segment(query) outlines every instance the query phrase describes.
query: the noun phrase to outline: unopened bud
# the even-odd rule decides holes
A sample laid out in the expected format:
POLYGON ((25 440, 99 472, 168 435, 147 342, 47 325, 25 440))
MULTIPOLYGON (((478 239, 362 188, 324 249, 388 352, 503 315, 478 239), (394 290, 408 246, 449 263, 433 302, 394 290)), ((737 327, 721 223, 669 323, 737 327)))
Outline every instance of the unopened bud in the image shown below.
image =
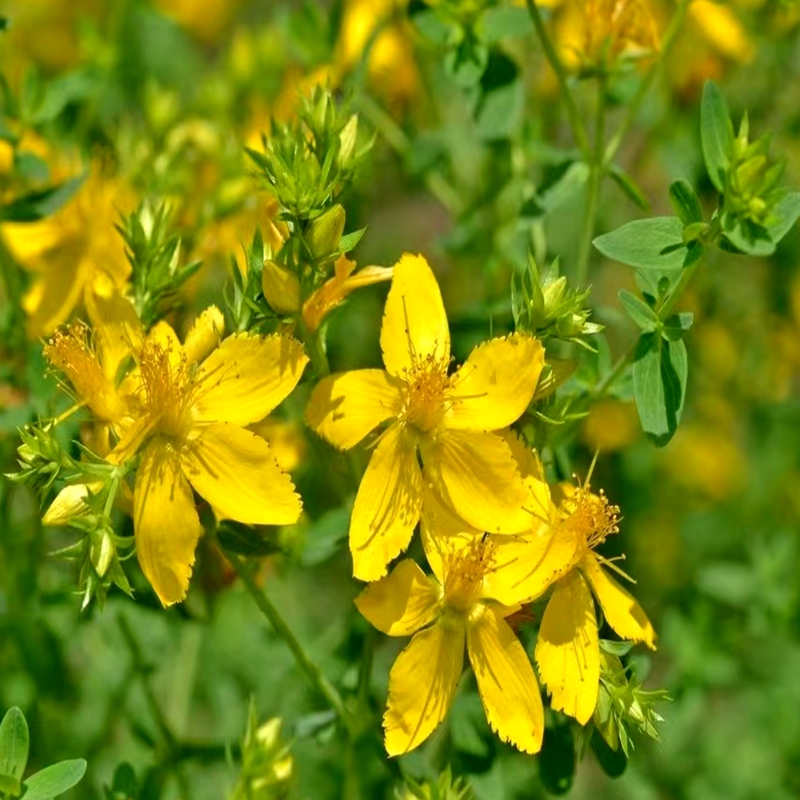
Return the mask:
POLYGON ((298 279, 290 270, 274 261, 265 260, 262 275, 262 288, 264 296, 271 308, 279 314, 289 314, 296 313, 300 308, 300 284, 298 279))
POLYGON ((311 223, 307 240, 310 250, 316 259, 321 260, 338 252, 340 241, 345 227, 345 212, 343 207, 337 204, 311 223))

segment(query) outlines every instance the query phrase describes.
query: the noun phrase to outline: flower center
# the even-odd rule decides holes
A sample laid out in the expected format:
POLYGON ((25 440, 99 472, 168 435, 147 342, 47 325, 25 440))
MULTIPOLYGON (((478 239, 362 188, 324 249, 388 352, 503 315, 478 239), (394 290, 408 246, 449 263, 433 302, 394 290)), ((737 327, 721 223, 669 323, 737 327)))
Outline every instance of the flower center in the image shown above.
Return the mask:
POLYGON ((619 506, 611 505, 602 490, 597 494, 591 493, 589 485, 580 487, 563 501, 560 508, 563 525, 573 532, 579 542, 583 542, 586 550, 593 549, 604 542, 608 536, 618 532, 619 506))
POLYGON ((171 343, 164 347, 160 342, 148 341, 143 345, 139 355, 140 385, 141 401, 149 416, 154 420, 155 430, 168 436, 180 436, 186 432, 190 423, 189 411, 193 400, 193 378, 188 360, 184 352, 174 353, 171 343))
POLYGON ((461 612, 469 612, 480 599, 484 576, 494 568, 494 546, 484 537, 476 538, 473 543, 462 549, 449 546, 446 538, 443 539, 444 598, 448 606, 461 612))
POLYGON ((432 355, 428 355, 405 372, 406 392, 402 414, 408 422, 420 431, 426 433, 433 431, 439 424, 445 412, 445 391, 449 383, 447 372, 447 366, 432 355))

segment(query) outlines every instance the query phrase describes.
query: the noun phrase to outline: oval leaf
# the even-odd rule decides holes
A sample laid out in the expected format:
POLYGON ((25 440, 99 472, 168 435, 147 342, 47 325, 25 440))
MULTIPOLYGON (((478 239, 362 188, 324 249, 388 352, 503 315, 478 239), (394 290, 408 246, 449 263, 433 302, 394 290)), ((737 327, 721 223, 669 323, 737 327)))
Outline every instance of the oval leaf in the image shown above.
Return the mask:
POLYGON ((58 763, 42 770, 29 777, 23 785, 26 789, 24 796, 27 800, 51 800, 74 786, 83 778, 88 763, 82 759, 76 759, 58 763))
POLYGON ((682 269, 686 255, 686 250, 683 240, 683 225, 677 217, 657 217, 628 223, 613 231, 596 238, 592 244, 607 258, 642 270, 677 271, 682 269))
POLYGON ((27 723, 21 710, 13 706, 6 714, 0 726, 0 774, 10 776, 20 782, 27 762, 29 749, 29 733, 27 723))
POLYGON ((726 102, 715 83, 708 81, 704 87, 701 106, 701 132, 702 148, 707 171, 714 186, 720 193, 724 192, 725 177, 730 165, 729 155, 733 146, 733 129, 726 102))
POLYGON ((634 294, 624 289, 619 291, 619 298, 632 321, 642 330, 646 332, 652 332, 659 326, 660 321, 658 316, 649 305, 634 294))

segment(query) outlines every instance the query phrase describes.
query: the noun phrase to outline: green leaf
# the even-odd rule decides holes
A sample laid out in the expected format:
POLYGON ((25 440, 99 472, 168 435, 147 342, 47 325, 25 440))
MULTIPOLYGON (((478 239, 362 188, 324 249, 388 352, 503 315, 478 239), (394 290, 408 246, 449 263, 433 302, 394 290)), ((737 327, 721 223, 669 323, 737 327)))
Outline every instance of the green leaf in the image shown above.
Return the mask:
POLYGON ((725 177, 730 165, 730 155, 732 151, 734 140, 733 128, 725 100, 715 83, 708 81, 704 87, 701 106, 701 134, 702 148, 707 171, 714 186, 721 194, 725 189, 725 177))
POLYGON ((660 326, 660 321, 658 316, 651 307, 641 299, 629 291, 622 289, 618 294, 623 306, 631 319, 642 331, 649 332, 655 331, 660 326))
POLYGON ((514 61, 502 52, 492 51, 485 72, 480 81, 481 91, 475 109, 475 118, 478 132, 481 138, 488 141, 508 138, 521 122, 524 109, 524 87, 519 75, 519 69, 514 61))
POLYGON ((496 44, 507 38, 518 38, 533 32, 533 25, 527 9, 520 7, 496 7, 486 11, 481 20, 481 31, 483 41, 490 45, 496 44))
POLYGON ((596 249, 609 259, 643 270, 678 271, 682 269, 686 252, 683 240, 683 225, 677 217, 656 217, 628 223, 613 231, 596 238, 593 243, 596 249))
POLYGON ((693 323, 693 313, 689 312, 682 312, 669 317, 663 324, 663 330, 662 335, 667 339, 671 341, 676 341, 682 338, 686 332, 690 329, 693 323))
POLYGON ((703 216, 702 207, 693 187, 686 180, 680 179, 675 181, 670 185, 669 192, 671 202, 676 214, 681 221, 686 226, 703 221, 703 216))
POLYGON ((312 566, 323 563, 330 558, 343 547, 347 539, 351 512, 347 506, 326 512, 307 530, 305 546, 301 556, 301 561, 304 566, 312 566))
POLYGON ((0 774, 0 795, 10 795, 16 798, 22 793, 22 786, 19 780, 14 776, 0 774))
POLYGON ((361 229, 342 236, 339 243, 339 250, 345 254, 351 252, 358 245, 368 228, 365 227, 361 229))
POLYGON ((17 782, 21 780, 27 763, 29 748, 29 731, 24 715, 18 707, 12 707, 6 714, 0 724, 0 774, 13 777, 17 782))
POLYGON ((596 731, 592 734, 591 745, 593 751, 603 771, 607 775, 612 778, 620 777, 625 771, 627 767, 627 759, 621 749, 614 750, 610 747, 599 733, 596 731))
POLYGON ((28 800, 51 800, 76 785, 84 776, 87 765, 86 761, 82 759, 77 759, 58 763, 46 768, 29 777, 23 784, 26 790, 24 796, 28 800))
POLYGON ((609 172, 610 176, 619 187, 628 197, 631 201, 644 211, 649 211, 650 207, 650 203, 643 191, 629 174, 617 165, 612 165, 609 172))
POLYGON ((217 535, 220 545, 226 550, 243 556, 264 556, 282 552, 282 548, 273 538, 266 536, 258 529, 248 525, 230 520, 224 520, 217 529, 217 535))
POLYGON ((658 446, 665 446, 677 430, 683 411, 688 373, 688 361, 685 345, 682 340, 668 341, 654 333, 644 333, 640 339, 633 365, 633 377, 634 395, 643 430, 651 441, 658 446))
POLYGON ((540 779, 549 793, 560 795, 567 793, 572 787, 576 765, 575 748, 569 726, 565 725, 546 728, 544 738, 543 745, 539 760, 540 779))
POLYGON ((18 198, 8 205, 0 209, 0 220, 18 222, 32 222, 51 215, 63 206, 75 193, 80 188, 86 176, 80 176, 58 185, 35 191, 18 198))

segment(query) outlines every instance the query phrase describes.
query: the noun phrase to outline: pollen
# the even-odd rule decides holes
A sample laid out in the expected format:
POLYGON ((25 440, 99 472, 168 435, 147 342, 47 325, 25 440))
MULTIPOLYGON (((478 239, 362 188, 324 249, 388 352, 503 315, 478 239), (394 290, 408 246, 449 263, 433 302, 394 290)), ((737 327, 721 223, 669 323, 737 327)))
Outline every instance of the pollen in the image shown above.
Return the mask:
POLYGON ((166 435, 177 436, 185 432, 189 424, 189 410, 193 399, 191 366, 186 355, 182 351, 174 352, 171 344, 163 345, 159 342, 150 340, 143 345, 139 354, 140 388, 140 400, 150 416, 155 420, 157 429, 166 435))
POLYGON ((610 504, 602 489, 598 494, 591 493, 589 484, 578 486, 576 491, 565 498, 561 505, 562 523, 576 535, 579 540, 583 540, 587 549, 593 549, 603 543, 607 537, 619 532, 619 506, 610 504))
POLYGON ((77 400, 86 404, 99 419, 106 421, 114 420, 118 414, 119 402, 111 380, 105 375, 95 346, 90 328, 85 323, 79 322, 56 331, 44 348, 44 355, 52 366, 64 373, 72 385, 77 400))
POLYGON ((494 547, 487 537, 475 537, 474 542, 465 548, 458 547, 451 544, 444 537, 442 546, 443 550, 444 592, 446 601, 449 606, 460 611, 470 611, 480 598, 484 577, 494 570, 495 553, 494 547))
POLYGON ((404 377, 407 386, 404 405, 402 414, 409 423, 422 432, 429 433, 437 427, 443 418, 445 410, 445 392, 449 384, 447 365, 431 354, 422 359, 415 359, 412 367, 406 370, 404 377))

